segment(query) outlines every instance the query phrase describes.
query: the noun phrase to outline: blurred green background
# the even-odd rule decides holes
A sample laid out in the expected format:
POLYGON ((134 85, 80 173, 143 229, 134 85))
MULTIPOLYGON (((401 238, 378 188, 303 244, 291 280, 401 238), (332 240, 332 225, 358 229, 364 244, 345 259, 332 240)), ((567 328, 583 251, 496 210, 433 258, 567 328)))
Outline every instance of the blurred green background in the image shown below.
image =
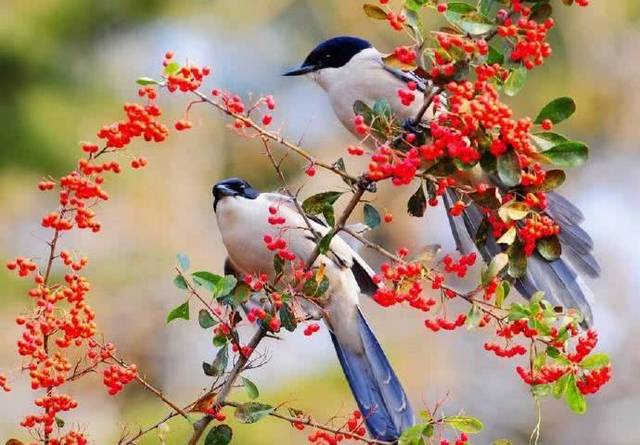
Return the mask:
MULTIPOLYGON (((303 79, 281 78, 280 73, 299 62, 318 41, 339 34, 356 34, 372 40, 380 50, 391 50, 401 35, 363 17, 360 1, 277 0, 244 2, 233 0, 1 0, 0 5, 0 121, 0 257, 43 255, 45 234, 38 225, 41 216, 54 206, 53 195, 38 193, 34 184, 42 177, 67 172, 79 155, 77 140, 92 140, 98 127, 121 117, 121 104, 136 97, 135 77, 157 74, 164 50, 173 49, 179 58, 213 66, 214 74, 207 87, 219 86, 244 94, 273 93, 279 101, 274 124, 327 161, 344 155, 353 138, 338 125, 321 91, 303 79)), ((560 95, 574 96, 579 108, 573 120, 558 129, 591 144, 593 156, 588 166, 573 173, 564 190, 585 212, 604 276, 593 284, 596 325, 601 332, 601 347, 614 357, 614 382, 594 398, 586 416, 572 416, 560 402, 543 403, 543 444, 640 444, 638 367, 640 362, 637 290, 640 285, 640 239, 638 202, 633 194, 640 185, 637 175, 640 104, 640 4, 637 0, 593 1, 589 8, 558 8, 557 28, 553 32, 555 56, 537 71, 513 105, 519 114, 534 115, 543 104, 560 95)), ((210 185, 228 175, 244 176, 262 188, 277 184, 258 142, 235 137, 212 110, 195 107, 192 131, 172 135, 167 143, 156 146, 134 143, 133 153, 149 158, 150 166, 139 172, 128 171, 106 184, 112 199, 97 211, 105 229, 98 235, 75 235, 65 240, 65 246, 91 258, 88 274, 95 290, 91 296, 103 333, 118 345, 123 356, 136 363, 173 400, 187 403, 208 383, 199 366, 214 355, 209 336, 193 323, 164 324, 166 313, 184 298, 171 286, 176 251, 188 253, 195 268, 221 271, 224 253, 211 208, 210 185)), ((484 335, 463 332, 438 336, 424 330, 419 314, 398 308, 383 310, 366 302, 366 311, 417 407, 430 407, 445 397, 447 414, 463 409, 485 421, 487 428, 474 443, 484 444, 503 437, 524 444, 535 422, 535 406, 509 364, 483 352, 484 335)), ((354 405, 339 370, 325 329, 309 340, 299 332, 267 345, 270 363, 250 374, 262 390, 262 400, 275 404, 286 401, 315 413, 320 420, 349 412, 354 405)), ((115 399, 106 395, 96 375, 70 387, 83 407, 64 419, 88 432, 95 444, 115 443, 123 430, 133 431, 167 414, 167 408, 134 384, 115 399)), ((376 206, 395 212, 395 222, 375 236, 392 246, 437 243, 453 248, 441 210, 432 211, 421 221, 406 218, 403 207, 410 190, 385 189, 377 196, 376 206)), ((20 367, 14 351, 18 330, 12 320, 26 307, 25 284, 4 272, 0 273, 0 369, 5 372, 20 367)), ((268 420, 236 429, 236 444, 305 443, 306 436, 281 423, 268 420)), ((11 394, 0 394, 0 441, 12 436, 21 417, 31 410, 32 395, 22 377, 11 394)), ((160 101, 169 119, 179 119, 185 103, 174 97, 160 101)), ((189 426, 177 419, 172 425, 168 443, 183 443, 189 426)), ((321 175, 304 188, 308 194, 336 180, 321 175)), ((301 164, 288 164, 293 181, 303 183, 301 164)), ((141 443, 160 443, 154 433, 141 443)))

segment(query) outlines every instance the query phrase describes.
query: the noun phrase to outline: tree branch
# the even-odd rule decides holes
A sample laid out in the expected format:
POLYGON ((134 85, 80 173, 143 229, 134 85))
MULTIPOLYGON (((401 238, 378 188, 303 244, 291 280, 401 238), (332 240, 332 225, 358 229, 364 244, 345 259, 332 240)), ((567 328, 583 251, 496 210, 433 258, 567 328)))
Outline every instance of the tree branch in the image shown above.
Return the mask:
MULTIPOLYGON (((249 361, 250 355, 246 356, 240 353, 238 359, 218 393, 214 402, 214 406, 220 406, 224 405, 225 401, 235 382, 249 361)), ((207 415, 194 423, 193 427, 194 431, 187 445, 196 445, 209 424, 213 420, 212 416, 207 415)), ((263 329, 259 328, 251 339, 247 345, 250 349, 252 353, 265 336, 267 332, 263 329)))

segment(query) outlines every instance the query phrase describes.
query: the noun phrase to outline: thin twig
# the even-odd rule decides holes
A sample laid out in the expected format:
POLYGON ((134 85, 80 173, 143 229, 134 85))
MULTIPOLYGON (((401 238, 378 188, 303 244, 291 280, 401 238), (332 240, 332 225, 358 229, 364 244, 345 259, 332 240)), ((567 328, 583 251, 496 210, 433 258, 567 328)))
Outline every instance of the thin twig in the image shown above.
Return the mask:
POLYGON ((293 151, 313 164, 330 171, 351 182, 355 182, 358 178, 351 175, 333 165, 325 163, 316 159, 299 146, 290 142, 277 133, 269 131, 257 124, 250 118, 242 114, 236 113, 229 110, 223 105, 213 100, 203 93, 199 91, 192 92, 206 102, 227 114, 239 120, 249 127, 253 129, 262 137, 276 142, 286 148, 293 151))
MULTIPOLYGON (((286 421, 292 424, 300 424, 335 434, 349 434, 350 439, 362 442, 371 445, 391 445, 396 442, 391 442, 372 439, 352 433, 345 433, 345 431, 341 429, 332 428, 326 425, 313 421, 308 415, 306 418, 294 417, 284 415, 274 410, 268 414, 269 416, 286 421)), ((237 408, 242 405, 239 403, 230 401, 225 403, 223 405, 237 408)))
MULTIPOLYGON (((226 399, 236 380, 244 369, 249 360, 250 354, 246 356, 241 353, 236 363, 230 372, 225 382, 220 389, 214 402, 214 406, 221 406, 225 403, 226 399)), ((187 445, 196 445, 209 424, 213 419, 211 415, 207 415, 194 423, 193 427, 194 431, 187 445)), ((252 353, 265 336, 266 332, 263 328, 259 328, 247 345, 252 353)))

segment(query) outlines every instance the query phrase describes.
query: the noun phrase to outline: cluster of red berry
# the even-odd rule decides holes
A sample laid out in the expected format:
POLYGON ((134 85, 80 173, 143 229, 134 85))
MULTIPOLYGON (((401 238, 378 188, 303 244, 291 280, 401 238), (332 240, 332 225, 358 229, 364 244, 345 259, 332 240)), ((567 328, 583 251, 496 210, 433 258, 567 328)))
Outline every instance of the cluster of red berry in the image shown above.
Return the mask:
POLYGON ((415 63, 417 55, 415 50, 413 48, 405 46, 399 46, 394 49, 394 54, 397 59, 403 63, 407 65, 412 65, 415 63))
POLYGON ((445 330, 452 331, 463 326, 467 320, 467 316, 464 314, 460 314, 453 320, 448 320, 444 318, 438 317, 434 319, 426 319, 424 323, 426 327, 434 332, 437 332, 441 330, 445 330))
MULTIPOLYGON (((417 88, 417 83, 413 81, 407 82, 407 88, 399 89, 397 93, 399 97, 401 104, 408 107, 412 105, 416 98, 415 92, 417 88)), ((410 139, 415 137, 415 135, 411 136, 407 135, 410 139)))
MULTIPOLYGON (((454 443, 454 445, 467 445, 468 443, 468 438, 467 434, 463 432, 459 436, 454 443)), ((440 441, 440 445, 450 445, 450 441, 448 440, 444 439, 440 441)))
POLYGON ((190 92, 195 91, 202 85, 203 79, 211 74, 211 69, 208 67, 199 67, 195 65, 188 65, 180 66, 175 62, 172 61, 174 54, 171 50, 165 54, 163 65, 168 73, 166 80, 166 87, 169 92, 179 91, 182 92, 190 92))
POLYGON ((535 250, 538 240, 560 234, 560 227, 554 220, 547 216, 540 216, 534 213, 534 215, 526 219, 523 226, 518 231, 519 238, 524 241, 524 251, 527 256, 532 255, 535 250))
POLYGON ((311 323, 304 329, 303 334, 306 336, 312 336, 312 335, 320 330, 320 325, 316 323, 311 323))
POLYGON ((74 399, 67 395, 56 395, 50 394, 45 397, 40 398, 35 400, 35 405, 43 409, 44 413, 41 415, 29 415, 21 422, 21 426, 28 428, 33 428, 41 424, 46 434, 52 434, 55 423, 56 417, 58 413, 68 411, 77 407, 77 403, 74 399))
POLYGON ((108 389, 108 393, 111 395, 115 395, 123 389, 125 385, 129 383, 135 379, 137 375, 137 368, 135 364, 125 367, 117 364, 113 364, 103 370, 103 383, 108 389))

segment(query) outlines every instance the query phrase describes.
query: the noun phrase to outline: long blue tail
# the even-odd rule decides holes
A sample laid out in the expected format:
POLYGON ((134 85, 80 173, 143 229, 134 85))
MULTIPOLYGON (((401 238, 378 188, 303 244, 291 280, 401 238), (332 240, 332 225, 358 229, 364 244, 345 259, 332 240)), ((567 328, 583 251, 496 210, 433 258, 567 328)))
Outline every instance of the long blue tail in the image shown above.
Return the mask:
MULTIPOLYGON (((587 325, 592 322, 592 314, 589 301, 592 294, 582 279, 583 275, 597 278, 600 268, 592 255, 593 243, 590 237, 580 226, 584 218, 581 212, 565 198, 555 192, 548 192, 547 196, 548 200, 548 214, 561 226, 560 239, 562 246, 562 254, 560 258, 551 262, 546 261, 536 253, 529 258, 526 274, 515 282, 516 289, 529 300, 536 291, 544 291, 546 299, 552 303, 579 310, 584 317, 587 325)), ((483 219, 482 212, 474 205, 470 205, 463 213, 462 217, 451 217, 448 212, 450 224, 458 249, 465 254, 475 249, 473 240, 483 219)), ((488 261, 502 250, 490 236, 484 246, 479 250, 484 260, 488 261)), ((449 210, 456 199, 454 192, 450 190, 444 196, 445 207, 449 210)))
POLYGON ((363 415, 367 429, 373 438, 383 441, 396 442, 405 429, 415 424, 415 417, 406 395, 398 379, 375 336, 359 309, 357 313, 357 326, 364 347, 362 351, 353 351, 349 345, 354 342, 342 342, 332 332, 331 336, 339 360, 345 375, 359 408, 363 415))

